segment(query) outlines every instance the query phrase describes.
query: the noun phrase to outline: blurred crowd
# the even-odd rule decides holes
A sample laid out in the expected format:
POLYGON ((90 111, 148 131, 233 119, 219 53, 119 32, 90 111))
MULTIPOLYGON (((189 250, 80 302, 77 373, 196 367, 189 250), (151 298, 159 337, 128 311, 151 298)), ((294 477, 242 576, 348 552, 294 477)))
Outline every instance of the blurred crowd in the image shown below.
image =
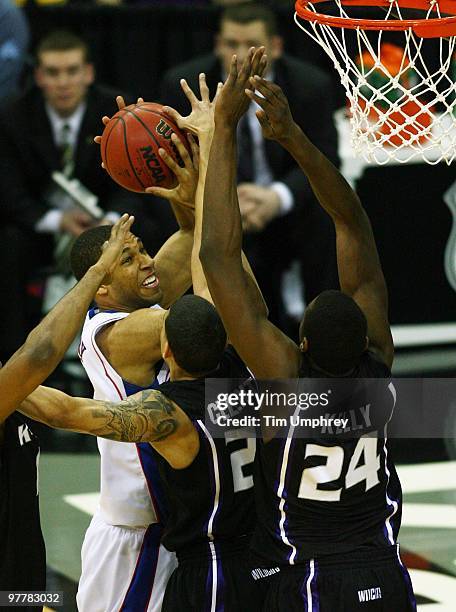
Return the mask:
MULTIPOLYGON (((115 94, 122 93, 98 81, 89 43, 68 28, 50 31, 37 40, 21 9, 8 0, 0 0, 0 96, 3 102, 0 112, 0 193, 2 216, 0 244, 3 273, 0 281, 1 359, 6 359, 20 345, 31 328, 73 283, 66 257, 73 241, 82 231, 97 224, 112 223, 125 211, 134 214, 148 250, 152 255, 175 228, 166 203, 120 189, 100 167, 99 151, 92 138, 101 131, 101 116, 115 113, 115 94), (96 204, 99 214, 90 214, 84 205, 88 199, 96 204), (66 188, 67 184, 76 185, 78 191, 66 188)), ((289 156, 273 142, 263 140, 253 105, 238 132, 238 191, 245 235, 245 248, 269 306, 271 319, 291 335, 295 333, 302 306, 322 290, 337 286, 331 223, 315 202, 307 181, 289 156), (291 286, 288 276, 292 269, 291 286)), ((327 75, 315 66, 287 54, 278 28, 274 10, 265 3, 222 1, 213 1, 223 6, 211 53, 192 57, 185 63, 174 67, 161 74, 160 100, 186 114, 186 101, 178 81, 184 76, 194 88, 199 72, 205 72, 211 90, 226 76, 231 56, 235 52, 241 61, 250 46, 265 45, 270 60, 268 77, 279 83, 287 94, 297 121, 303 123, 311 113, 315 120, 308 127, 308 135, 337 164, 337 138, 333 120, 331 84, 327 75)))

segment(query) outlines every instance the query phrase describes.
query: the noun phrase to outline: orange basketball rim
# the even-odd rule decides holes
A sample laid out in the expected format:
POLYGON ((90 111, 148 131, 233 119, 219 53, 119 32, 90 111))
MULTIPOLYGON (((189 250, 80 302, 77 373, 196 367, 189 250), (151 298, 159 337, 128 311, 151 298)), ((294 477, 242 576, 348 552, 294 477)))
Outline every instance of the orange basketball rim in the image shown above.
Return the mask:
POLYGON ((301 18, 311 22, 315 22, 339 28, 371 30, 398 31, 412 30, 414 34, 422 38, 436 38, 456 35, 456 0, 339 0, 340 5, 348 7, 382 7, 387 8, 394 4, 403 9, 415 9, 426 11, 427 15, 425 19, 365 19, 334 16, 314 11, 310 7, 317 4, 332 3, 331 0, 297 0, 295 6, 296 13, 301 18), (444 17, 438 16, 442 13, 450 15, 444 17))

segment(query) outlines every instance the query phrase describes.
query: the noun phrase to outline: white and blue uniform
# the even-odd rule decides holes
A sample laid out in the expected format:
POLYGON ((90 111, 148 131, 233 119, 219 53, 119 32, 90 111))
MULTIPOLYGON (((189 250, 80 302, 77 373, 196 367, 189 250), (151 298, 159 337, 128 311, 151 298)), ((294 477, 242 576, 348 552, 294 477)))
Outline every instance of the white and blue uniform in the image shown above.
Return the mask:
MULTIPOLYGON (((160 545, 166 513, 166 506, 152 449, 148 443, 130 444, 98 438, 98 445, 101 458, 101 486, 99 506, 86 533, 82 549, 82 571, 77 597, 78 611, 84 612, 135 612, 140 609, 149 612, 159 612, 168 578, 176 566, 175 555, 160 545)), ((94 399, 120 401, 143 389, 123 380, 104 356, 96 342, 96 337, 102 328, 129 315, 125 312, 100 311, 95 308, 88 311, 82 332, 79 356, 94 389, 94 399)), ((150 387, 155 388, 169 377, 167 366, 163 365, 150 387)))

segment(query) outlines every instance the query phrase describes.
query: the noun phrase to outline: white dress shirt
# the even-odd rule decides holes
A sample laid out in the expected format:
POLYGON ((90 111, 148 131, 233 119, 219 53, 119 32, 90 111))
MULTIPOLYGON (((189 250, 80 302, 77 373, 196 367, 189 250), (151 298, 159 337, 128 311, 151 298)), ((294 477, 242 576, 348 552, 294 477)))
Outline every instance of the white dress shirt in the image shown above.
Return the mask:
MULTIPOLYGON (((65 124, 69 127, 67 138, 74 150, 77 144, 78 136, 86 108, 86 103, 82 102, 73 113, 71 116, 63 118, 48 104, 46 104, 46 111, 51 124, 54 141, 58 147, 63 143, 61 141, 62 129, 65 124)), ((65 210, 75 207, 70 197, 63 195, 54 202, 55 206, 46 212, 37 223, 35 227, 36 231, 40 233, 57 233, 60 229, 61 220, 65 210)))
MULTIPOLYGON (((268 187, 276 192, 280 201, 280 215, 286 215, 294 207, 294 198, 292 193, 288 186, 284 183, 279 181, 273 181, 273 176, 266 158, 265 145, 265 141, 262 135, 261 127, 255 114, 258 109, 260 109, 259 105, 252 101, 247 112, 247 118, 252 137, 254 182, 258 185, 268 187)), ((259 91, 256 95, 261 95, 259 91)))

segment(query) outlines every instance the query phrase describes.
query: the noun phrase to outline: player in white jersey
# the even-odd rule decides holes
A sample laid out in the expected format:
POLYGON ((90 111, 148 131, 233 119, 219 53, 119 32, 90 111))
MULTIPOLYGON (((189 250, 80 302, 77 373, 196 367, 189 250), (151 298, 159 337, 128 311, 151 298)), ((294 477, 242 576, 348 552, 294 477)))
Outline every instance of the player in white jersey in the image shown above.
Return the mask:
MULTIPOLYGON (((176 564, 174 556, 160 545, 165 508, 151 447, 148 443, 130 444, 99 438, 98 443, 101 459, 101 491, 99 507, 86 534, 82 551, 83 570, 77 598, 79 610, 160 610, 163 593, 169 576, 176 564), (99 608, 94 605, 94 593, 100 590, 100 585, 104 585, 99 596, 99 608)), ((94 388, 94 399, 119 401, 144 388, 123 380, 103 354, 97 343, 97 336, 106 326, 110 326, 129 315, 125 312, 105 312, 94 308, 88 312, 83 329, 80 347, 81 360, 94 388)), ((155 388, 167 379, 168 373, 167 366, 162 366, 149 388, 155 388)))
MULTIPOLYGON (((180 184, 167 194, 181 228, 163 246, 153 260, 149 255, 138 238, 131 233, 127 238, 124 250, 109 282, 101 286, 95 297, 97 307, 88 312, 83 330, 79 353, 83 365, 93 385, 96 399, 119 401, 143 388, 153 388, 166 379, 166 369, 162 368, 160 334, 166 308, 188 289, 191 283, 190 263, 193 241, 194 217, 192 209, 198 174, 198 149, 192 140, 192 158, 181 143, 176 141, 185 167, 174 166, 180 184)), ((159 611, 167 580, 176 563, 173 555, 160 546, 165 510, 150 446, 146 444, 129 445, 114 441, 98 439, 101 458, 101 493, 99 506, 86 533, 82 549, 82 571, 77 598, 78 609, 82 612, 159 611)), ((98 257, 108 228, 102 226, 83 233, 75 243, 71 256, 73 271, 78 279, 98 257)))

